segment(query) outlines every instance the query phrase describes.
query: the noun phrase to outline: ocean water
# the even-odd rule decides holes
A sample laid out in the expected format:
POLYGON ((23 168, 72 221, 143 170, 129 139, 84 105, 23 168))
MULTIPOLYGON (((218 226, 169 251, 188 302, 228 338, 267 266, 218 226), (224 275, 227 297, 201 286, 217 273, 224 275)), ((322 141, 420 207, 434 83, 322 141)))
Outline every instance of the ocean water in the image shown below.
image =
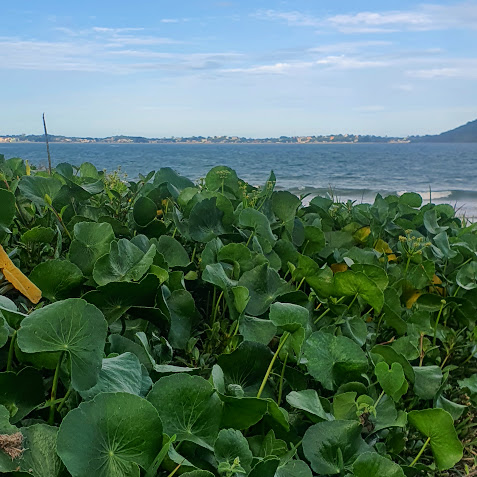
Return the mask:
MULTIPOLYGON (((477 218, 477 144, 369 144, 303 145, 269 144, 238 145, 150 144, 53 144, 49 146, 53 163, 68 162, 76 165, 89 160, 99 169, 115 170, 118 166, 131 177, 167 166, 194 180, 204 177, 208 170, 217 165, 226 165, 236 170, 241 178, 255 185, 265 184, 271 169, 276 173, 278 187, 299 194, 322 195, 330 192, 340 200, 372 201, 377 192, 386 195, 411 191, 420 193, 426 202, 431 197, 433 203, 449 203, 455 207, 459 214, 477 218)), ((47 164, 45 144, 0 144, 0 153, 7 157, 22 157, 37 165, 47 164)))

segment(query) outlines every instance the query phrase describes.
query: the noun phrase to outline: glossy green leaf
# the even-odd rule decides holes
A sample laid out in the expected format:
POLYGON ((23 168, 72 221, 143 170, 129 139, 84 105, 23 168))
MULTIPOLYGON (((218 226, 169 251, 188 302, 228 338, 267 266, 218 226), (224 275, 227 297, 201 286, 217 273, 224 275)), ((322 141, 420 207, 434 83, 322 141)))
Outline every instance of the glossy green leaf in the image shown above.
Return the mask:
POLYGON ((304 346, 304 354, 307 360, 307 366, 309 373, 327 389, 331 390, 343 383, 351 380, 359 380, 361 374, 366 372, 368 367, 368 361, 365 354, 357 344, 349 338, 342 336, 334 336, 320 331, 312 334, 307 340, 304 346))
POLYGON ((332 475, 343 473, 346 470, 350 470, 353 464, 360 455, 366 452, 370 452, 373 449, 361 438, 361 425, 355 421, 350 421, 343 420, 339 421, 324 421, 308 428, 303 438, 303 451, 305 456, 310 463, 314 471, 319 474, 332 475))
POLYGON ((247 441, 240 431, 232 429, 222 429, 219 433, 214 446, 214 455, 219 465, 219 469, 223 469, 225 472, 233 466, 235 460, 239 459, 240 467, 247 473, 251 470, 251 466, 253 457, 247 441))
POLYGON ((409 423, 420 431, 425 437, 430 438, 430 444, 435 461, 439 470, 444 470, 449 469, 462 459, 463 453, 463 447, 454 428, 452 416, 447 412, 441 409, 426 409, 411 411, 408 415, 409 423))
POLYGON ((17 341, 20 348, 24 353, 55 352, 62 351, 69 354, 71 361, 71 378, 73 388, 79 391, 88 389, 95 385, 101 368, 101 363, 106 336, 107 324, 102 313, 94 306, 81 299, 71 299, 57 302, 35 311, 23 319, 17 335, 17 341))
POLYGON ((58 433, 57 448, 58 454, 71 474, 78 477, 140 477, 140 467, 146 469, 151 465, 162 446, 162 423, 154 406, 143 398, 128 393, 100 393, 91 401, 81 403, 79 407, 69 412, 62 422, 58 433))
POLYGON ((388 477, 404 477, 404 473, 401 467, 392 461, 376 453, 368 452, 360 455, 354 463, 352 468, 354 477, 369 477, 373 476, 388 477))
POLYGON ((219 431, 222 411, 222 403, 209 382, 200 377, 181 374, 177 374, 160 378, 154 385, 147 398, 156 408, 163 423, 165 433, 177 436, 177 441, 190 441, 206 448, 212 450, 219 431))
POLYGON ((57 259, 44 262, 37 265, 30 274, 29 279, 40 288, 43 296, 52 302, 72 297, 78 294, 79 288, 84 280, 83 274, 79 267, 67 260, 61 260, 57 259))

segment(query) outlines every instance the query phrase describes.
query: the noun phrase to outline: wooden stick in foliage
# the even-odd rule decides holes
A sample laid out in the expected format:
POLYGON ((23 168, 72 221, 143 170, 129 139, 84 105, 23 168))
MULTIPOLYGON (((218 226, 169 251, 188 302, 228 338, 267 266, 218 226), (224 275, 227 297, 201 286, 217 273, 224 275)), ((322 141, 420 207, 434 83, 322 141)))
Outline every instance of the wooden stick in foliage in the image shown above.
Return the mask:
POLYGON ((48 169, 50 176, 52 170, 50 153, 49 146, 47 130, 45 118, 45 113, 43 113, 43 121, 45 137, 47 150, 48 162, 48 169))

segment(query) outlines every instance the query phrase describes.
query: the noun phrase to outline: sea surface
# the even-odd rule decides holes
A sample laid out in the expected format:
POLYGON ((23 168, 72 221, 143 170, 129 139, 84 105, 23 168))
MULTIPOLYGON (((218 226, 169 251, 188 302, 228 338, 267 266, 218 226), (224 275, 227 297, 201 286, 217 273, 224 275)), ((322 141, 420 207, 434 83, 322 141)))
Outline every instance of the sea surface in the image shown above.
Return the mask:
MULTIPOLYGON (((343 200, 351 199, 360 202, 371 202, 377 192, 386 195, 411 191, 420 193, 425 201, 431 200, 435 203, 451 203, 460 215, 477 218, 477 144, 323 144, 309 145, 263 144, 223 145, 163 144, 53 144, 49 146, 53 163, 68 162, 78 165, 86 161, 93 163, 98 169, 114 170, 119 166, 132 179, 151 170, 155 170, 168 166, 195 181, 204 176, 208 170, 217 165, 226 165, 236 170, 241 178, 255 185, 265 184, 271 169, 276 173, 277 187, 298 194, 322 195, 332 193, 334 197, 343 200)), ((0 153, 7 157, 21 157, 38 166, 48 164, 45 144, 27 144, 0 144, 0 153)))

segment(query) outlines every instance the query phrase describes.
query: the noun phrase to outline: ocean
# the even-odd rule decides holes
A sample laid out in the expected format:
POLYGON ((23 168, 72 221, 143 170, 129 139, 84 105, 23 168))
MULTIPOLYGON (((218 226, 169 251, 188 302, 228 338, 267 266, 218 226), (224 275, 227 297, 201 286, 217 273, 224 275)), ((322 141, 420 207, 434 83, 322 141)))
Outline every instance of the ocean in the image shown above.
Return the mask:
MULTIPOLYGON (((288 190, 299 195, 308 194, 312 196, 332 193, 334 197, 343 200, 351 199, 360 202, 372 202, 376 193, 387 195, 411 191, 420 193, 425 201, 431 200, 435 203, 448 203, 455 207, 459 215, 477 218, 477 144, 312 144, 308 145, 280 144, 219 144, 215 145, 179 144, 66 144, 51 143, 50 150, 53 163, 67 162, 78 165, 86 161, 93 163, 99 169, 114 170, 119 166, 132 179, 151 170, 155 170, 168 166, 195 181, 204 176, 208 170, 217 165, 226 165, 236 170, 240 177, 254 185, 265 184, 271 169, 276 173, 278 188, 288 190)), ((7 157, 21 157, 36 165, 47 165, 47 160, 45 144, 0 144, 0 153, 7 157)))

